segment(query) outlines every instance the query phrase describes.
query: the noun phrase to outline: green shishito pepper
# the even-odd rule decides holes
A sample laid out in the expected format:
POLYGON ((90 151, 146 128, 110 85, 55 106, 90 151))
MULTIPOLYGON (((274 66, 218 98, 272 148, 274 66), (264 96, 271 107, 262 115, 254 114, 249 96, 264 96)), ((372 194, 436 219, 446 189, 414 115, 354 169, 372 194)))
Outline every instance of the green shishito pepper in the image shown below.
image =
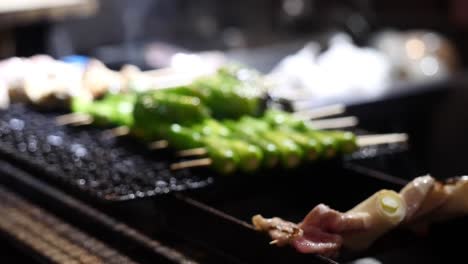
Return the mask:
POLYGON ((308 136, 312 138, 315 138, 323 147, 323 157, 328 159, 332 158, 336 156, 339 148, 338 141, 331 135, 327 132, 319 131, 315 130, 311 130, 309 131, 305 131, 304 133, 308 136))
POLYGON ((241 158, 238 153, 233 150, 228 141, 221 138, 212 137, 214 138, 207 138, 203 140, 207 151, 208 155, 212 161, 212 168, 216 171, 222 174, 231 174, 239 167, 239 163, 241 163, 241 158))
POLYGON ((216 74, 209 76, 199 78, 191 85, 165 89, 159 92, 169 94, 198 97, 212 112, 215 118, 238 118, 243 115, 259 115, 261 108, 261 85, 259 81, 257 83, 240 80, 234 73, 222 68, 216 74))
POLYGON ((291 114, 290 113, 279 110, 270 109, 264 112, 263 119, 274 127, 283 126, 285 126, 293 129, 299 131, 304 131, 309 129, 309 126, 302 120, 295 117, 291 114))
POLYGON ((226 145, 232 148, 239 158, 239 169, 245 172, 251 172, 257 169, 260 165, 262 161, 263 157, 263 153, 261 149, 257 146, 248 142, 239 139, 235 137, 227 127, 217 121, 213 119, 205 119, 201 124, 193 126, 192 129, 200 133, 207 138, 212 138, 214 137, 221 141, 226 142, 226 145))
POLYGON ((236 139, 224 138, 219 135, 212 134, 208 136, 202 132, 196 130, 191 128, 181 126, 177 124, 173 124, 168 126, 161 126, 160 131, 160 135, 168 140, 170 145, 177 149, 181 150, 202 147, 206 149, 208 157, 212 160, 212 166, 215 170, 224 174, 232 173, 237 168, 245 172, 251 172, 257 169, 262 161, 263 154, 259 148, 253 145, 236 139))
POLYGON ((78 97, 72 99, 72 111, 76 113, 83 113, 91 115, 97 124, 112 124, 131 127, 133 124, 133 108, 136 97, 134 94, 109 94, 100 100, 94 101, 90 101, 84 100, 78 97))
POLYGON ((226 120, 223 122, 230 130, 232 136, 240 139, 255 145, 260 148, 263 153, 263 166, 267 168, 272 168, 278 164, 280 155, 278 148, 275 144, 263 138, 253 129, 245 126, 243 127, 238 126, 236 121, 230 120, 226 120))
POLYGON ((154 91, 140 94, 137 98, 133 113, 134 115, 135 126, 138 128, 147 128, 153 126, 158 123, 171 123, 188 124, 200 122, 210 116, 210 112, 201 102, 199 98, 195 97, 164 93, 160 91, 154 91))
POLYGON ((267 123, 261 120, 251 117, 243 116, 239 121, 239 128, 242 129, 253 128, 261 136, 272 143, 276 145, 280 154, 280 159, 283 166, 287 168, 292 168, 298 166, 304 154, 302 149, 292 140, 288 137, 283 134, 273 130, 271 126, 267 123))
POLYGON ((179 86, 181 87, 177 87, 165 89, 161 90, 160 92, 167 94, 174 94, 178 95, 191 96, 201 98, 202 96, 201 91, 200 91, 193 86, 179 86))
MULTIPOLYGON (((320 131, 313 128, 309 123, 295 117, 289 113, 283 111, 277 110, 267 110, 263 118, 265 120, 273 126, 276 127, 285 126, 297 131, 305 135, 310 138, 315 139, 322 147, 323 157, 327 158, 331 158, 335 157, 339 148, 339 142, 338 138, 334 136, 330 133, 325 131, 320 131)), ((348 133, 346 136, 347 137, 351 136, 348 133)))
POLYGON ((192 126, 192 128, 198 131, 204 135, 207 136, 231 137, 231 133, 230 129, 222 124, 216 120, 212 119, 205 119, 202 123, 192 126))
POLYGON ((261 100, 256 88, 248 85, 240 81, 226 78, 221 75, 212 76, 201 78, 193 83, 192 85, 196 90, 200 92, 200 98, 213 112, 213 116, 216 118, 228 118, 235 119, 245 115, 255 116, 259 114, 261 107, 261 100))
POLYGON ((229 174, 233 172, 237 169, 239 162, 239 157, 236 152, 234 152, 229 142, 222 138, 214 137, 207 138, 202 136, 202 134, 190 128, 184 127, 178 124, 158 124, 159 135, 163 138, 166 138, 171 146, 180 150, 202 147, 206 149, 208 157, 212 160, 212 168, 216 171, 222 174, 229 174))
POLYGON ((346 131, 329 131, 330 135, 335 138, 335 139, 338 143, 338 145, 340 153, 347 154, 351 153, 357 150, 358 148, 356 136, 354 133, 346 131))
POLYGON ((291 139, 303 149, 305 156, 304 154, 304 159, 313 161, 316 160, 323 155, 323 146, 317 138, 309 136, 294 130, 288 127, 284 126, 280 126, 276 128, 287 137, 291 139))
POLYGON ((234 139, 225 139, 227 144, 233 151, 238 156, 239 160, 238 166, 241 171, 246 172, 252 172, 256 170, 260 167, 263 158, 263 154, 260 148, 254 145, 240 140, 234 139))

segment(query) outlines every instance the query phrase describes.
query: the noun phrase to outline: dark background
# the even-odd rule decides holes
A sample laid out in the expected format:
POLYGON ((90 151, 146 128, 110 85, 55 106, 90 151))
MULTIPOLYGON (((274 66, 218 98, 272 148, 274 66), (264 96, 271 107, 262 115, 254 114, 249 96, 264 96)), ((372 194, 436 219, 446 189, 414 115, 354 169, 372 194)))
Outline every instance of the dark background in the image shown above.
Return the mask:
POLYGON ((224 1, 208 0, 192 1, 184 0, 99 0, 100 8, 95 16, 87 18, 74 18, 56 23, 40 23, 34 27, 28 26, 17 28, 16 33, 18 38, 16 53, 25 56, 41 52, 45 52, 57 56, 61 56, 76 53, 92 55, 103 55, 98 51, 107 46, 133 45, 138 47, 153 41, 159 41, 173 44, 191 50, 227 49, 265 46, 293 41, 313 38, 319 32, 342 30, 351 34, 359 44, 365 44, 367 39, 375 32, 385 28, 402 29, 427 29, 439 31, 454 41, 461 52, 463 61, 467 61, 467 41, 464 37, 468 30, 468 7, 464 0, 437 0, 387 1, 365 0, 342 1, 334 0, 262 0, 242 1, 228 0, 224 1), (291 14, 288 6, 303 6, 291 14))

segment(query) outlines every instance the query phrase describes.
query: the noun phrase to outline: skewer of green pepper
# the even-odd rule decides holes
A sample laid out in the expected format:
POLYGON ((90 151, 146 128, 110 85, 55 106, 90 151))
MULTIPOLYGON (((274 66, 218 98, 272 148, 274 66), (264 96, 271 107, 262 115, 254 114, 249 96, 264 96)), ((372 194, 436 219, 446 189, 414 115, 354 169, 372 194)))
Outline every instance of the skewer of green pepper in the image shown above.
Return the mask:
POLYGON ((136 99, 135 94, 110 94, 98 101, 88 101, 77 97, 72 99, 71 107, 74 113, 81 113, 90 115, 95 123, 103 125, 106 124, 112 124, 124 126, 133 126, 133 109, 136 99))
POLYGON ((263 154, 263 166, 267 168, 273 168, 278 164, 280 155, 279 151, 277 146, 271 142, 263 138, 253 129, 249 127, 239 127, 235 121, 231 120, 227 120, 222 123, 228 128, 229 128, 233 136, 250 143, 258 146, 262 150, 263 154))
POLYGON ((247 172, 255 171, 259 166, 262 161, 263 154, 259 148, 254 145, 235 139, 224 138, 214 134, 206 135, 207 132, 199 131, 196 129, 184 127, 177 124, 167 125, 160 126, 160 134, 169 141, 170 145, 178 149, 198 148, 203 147, 205 150, 208 157, 212 159, 214 169, 224 174, 231 173, 234 169, 238 168, 242 171, 247 172))
POLYGON ((192 127, 195 131, 199 132, 204 136, 209 138, 213 137, 217 137, 221 138, 227 142, 229 142, 228 145, 232 148, 234 152, 238 153, 239 159, 239 167, 242 171, 246 172, 250 172, 256 170, 260 165, 262 161, 263 157, 263 152, 258 146, 231 136, 231 132, 229 129, 220 123, 213 119, 206 119, 201 124, 193 126, 192 127))
POLYGON ((267 110, 264 115, 263 119, 269 123, 274 127, 286 127, 294 130, 304 134, 309 137, 317 140, 321 145, 323 149, 323 156, 327 158, 332 158, 336 156, 339 148, 339 141, 345 139, 352 140, 356 138, 348 135, 345 137, 340 139, 336 133, 330 133, 314 129, 312 125, 308 122, 298 118, 286 112, 279 110, 267 110))
POLYGON ((184 124, 200 122, 210 117, 210 110, 203 105, 199 98, 192 96, 177 95, 158 92, 150 92, 148 93, 140 94, 137 99, 134 110, 134 115, 135 125, 143 127, 150 125, 155 122, 176 123, 184 124))
POLYGON ((289 168, 296 167, 300 162, 304 154, 303 150, 291 139, 283 134, 277 132, 272 130, 272 127, 268 124, 252 117, 245 116, 240 119, 238 124, 240 129, 248 129, 249 127, 255 130, 255 132, 269 141, 276 145, 278 149, 281 156, 280 157, 281 162, 284 167, 289 168))

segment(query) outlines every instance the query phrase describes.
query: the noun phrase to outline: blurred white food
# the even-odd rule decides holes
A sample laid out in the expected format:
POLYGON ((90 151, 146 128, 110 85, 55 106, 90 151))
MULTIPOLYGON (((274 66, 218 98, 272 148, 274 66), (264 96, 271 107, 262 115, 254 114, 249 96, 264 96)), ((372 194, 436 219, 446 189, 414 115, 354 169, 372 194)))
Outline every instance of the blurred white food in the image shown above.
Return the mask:
POLYGON ((381 94, 389 82, 391 71, 389 59, 382 53, 372 48, 361 48, 354 45, 348 36, 339 33, 330 41, 330 49, 319 55, 319 45, 313 42, 308 44, 300 51, 283 59, 272 71, 269 75, 277 85, 271 92, 273 96, 287 98, 294 100, 311 100, 318 104, 326 104, 342 102, 353 100, 373 98, 381 94))
POLYGON ((330 41, 330 46, 325 52, 321 53, 319 44, 313 42, 309 43, 300 51, 283 59, 268 75, 274 85, 270 93, 275 97, 287 98, 296 101, 295 105, 298 109, 327 104, 360 102, 375 99, 389 92, 399 89, 407 89, 411 86, 401 84, 411 84, 443 79, 456 71, 458 63, 456 50, 450 41, 434 32, 418 30, 403 32, 385 31, 376 35, 371 42, 371 47, 358 47, 353 44, 350 37, 344 34, 337 34, 330 41))

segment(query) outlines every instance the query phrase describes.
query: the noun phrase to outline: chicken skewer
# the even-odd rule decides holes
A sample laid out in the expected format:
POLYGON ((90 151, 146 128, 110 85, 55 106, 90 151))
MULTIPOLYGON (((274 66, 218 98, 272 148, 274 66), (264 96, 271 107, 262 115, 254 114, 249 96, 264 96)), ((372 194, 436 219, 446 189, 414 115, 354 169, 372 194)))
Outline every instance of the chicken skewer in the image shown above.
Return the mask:
POLYGON ((289 222, 277 217, 268 219, 258 214, 251 219, 257 230, 269 233, 273 241, 269 244, 284 245, 290 245, 302 253, 317 253, 330 256, 336 256, 342 247, 356 251, 364 250, 385 233, 399 226, 406 226, 413 227, 422 225, 426 226, 433 222, 468 215, 468 176, 450 179, 444 183, 437 181, 430 176, 422 176, 415 179, 409 183, 398 193, 388 190, 382 190, 376 193, 347 212, 343 213, 334 210, 323 204, 316 206, 304 219, 300 224, 289 222))

